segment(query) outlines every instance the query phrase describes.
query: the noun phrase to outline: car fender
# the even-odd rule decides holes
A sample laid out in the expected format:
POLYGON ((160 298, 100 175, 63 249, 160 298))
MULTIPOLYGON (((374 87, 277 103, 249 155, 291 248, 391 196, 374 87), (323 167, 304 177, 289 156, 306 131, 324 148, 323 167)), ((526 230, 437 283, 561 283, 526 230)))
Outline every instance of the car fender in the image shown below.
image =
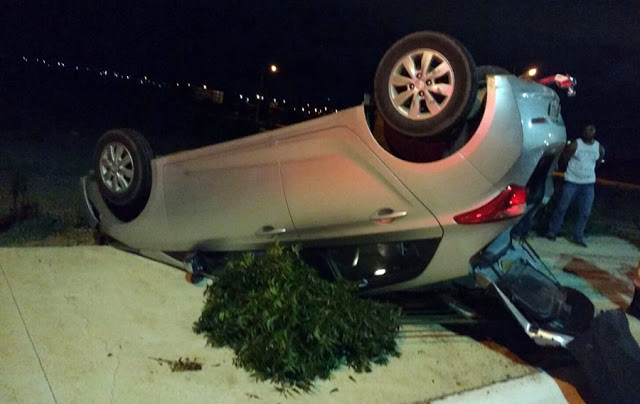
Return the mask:
POLYGON ((499 183, 503 178, 505 174, 517 161, 520 157, 523 149, 523 134, 520 111, 509 78, 512 76, 502 75, 487 76, 487 94, 485 111, 478 128, 467 144, 460 149, 459 153, 485 177, 493 184, 499 183), (500 158, 490 158, 499 152, 500 158))

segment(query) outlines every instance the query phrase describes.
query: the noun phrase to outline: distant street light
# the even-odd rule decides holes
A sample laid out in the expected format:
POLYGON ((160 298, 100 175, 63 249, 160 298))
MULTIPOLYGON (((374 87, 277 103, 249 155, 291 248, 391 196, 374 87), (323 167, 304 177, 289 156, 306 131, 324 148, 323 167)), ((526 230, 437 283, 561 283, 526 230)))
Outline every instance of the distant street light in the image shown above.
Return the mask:
MULTIPOLYGON (((261 102, 264 98, 263 92, 264 86, 264 72, 261 68, 260 72, 260 76, 259 93, 260 95, 257 102, 256 107, 255 121, 258 122, 259 118, 261 102)), ((273 74, 277 73, 278 72, 278 68, 275 64, 271 64, 269 67, 269 71, 273 74)))
POLYGON ((519 78, 526 79, 526 78, 530 79, 537 75, 538 71, 537 72, 537 68, 533 67, 534 68, 529 68, 526 72, 521 74, 519 77, 519 78))

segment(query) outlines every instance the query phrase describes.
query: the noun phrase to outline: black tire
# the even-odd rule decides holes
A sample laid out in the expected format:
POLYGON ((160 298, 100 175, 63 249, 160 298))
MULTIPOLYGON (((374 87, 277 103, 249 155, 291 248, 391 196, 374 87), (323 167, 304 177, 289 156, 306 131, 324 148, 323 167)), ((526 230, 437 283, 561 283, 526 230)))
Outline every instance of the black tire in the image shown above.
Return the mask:
POLYGON ((570 309, 570 315, 567 315, 566 318, 562 319, 563 327, 562 331, 570 335, 574 336, 580 333, 587 331, 591 325, 594 318, 595 310, 594 306, 590 299, 580 292, 574 289, 567 287, 563 287, 566 297, 565 303, 570 309))
POLYGON ((465 119, 476 97, 478 78, 474 61, 465 47, 455 39, 440 33, 428 31, 422 31, 404 37, 391 46, 379 62, 374 81, 374 93, 376 104, 386 123, 402 134, 415 137, 447 136, 458 128, 461 120, 465 119), (429 63, 422 67, 425 51, 432 57, 429 63), (416 70, 415 74, 409 72, 402 60, 409 61, 410 67, 416 70), (440 70, 436 71, 438 65, 444 66, 444 73, 440 70), (406 99, 398 94, 405 94, 406 99), (396 98, 398 105, 393 104, 396 98))
POLYGON ((513 74, 506 69, 499 66, 491 65, 482 65, 477 67, 477 71, 479 84, 479 87, 486 86, 486 75, 506 75, 513 74))
POLYGON ((112 213, 119 219, 126 222, 133 220, 140 214, 146 205, 150 195, 152 179, 151 164, 153 153, 147 140, 139 133, 131 129, 114 129, 106 132, 101 136, 97 144, 93 160, 94 169, 100 192, 106 204, 112 213))
POLYGON ((480 122, 479 118, 481 118, 480 112, 484 111, 485 103, 487 80, 487 75, 507 75, 511 74, 509 71, 501 67, 493 65, 483 65, 477 67, 478 83, 478 90, 475 98, 472 103, 472 106, 468 114, 468 118, 470 121, 470 126, 474 132, 480 122))

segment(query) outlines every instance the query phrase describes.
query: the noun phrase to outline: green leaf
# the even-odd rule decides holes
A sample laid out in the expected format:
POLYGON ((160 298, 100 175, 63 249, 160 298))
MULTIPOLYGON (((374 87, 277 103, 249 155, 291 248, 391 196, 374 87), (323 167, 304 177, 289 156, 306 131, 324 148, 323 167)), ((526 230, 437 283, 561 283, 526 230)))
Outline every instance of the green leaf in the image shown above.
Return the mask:
POLYGON ((200 317, 193 325, 194 332, 203 335, 211 347, 228 346, 234 351, 233 365, 244 368, 260 380, 271 380, 287 395, 300 390, 308 393, 316 378, 324 379, 330 377, 331 372, 344 364, 358 371, 372 371, 372 365, 386 363, 389 356, 399 356, 395 339, 399 329, 400 309, 370 299, 362 300, 357 297, 357 285, 343 280, 331 284, 319 277, 316 271, 302 260, 300 246, 284 247, 277 243, 264 254, 242 253, 229 254, 224 267, 213 284, 206 288, 204 308, 200 317))

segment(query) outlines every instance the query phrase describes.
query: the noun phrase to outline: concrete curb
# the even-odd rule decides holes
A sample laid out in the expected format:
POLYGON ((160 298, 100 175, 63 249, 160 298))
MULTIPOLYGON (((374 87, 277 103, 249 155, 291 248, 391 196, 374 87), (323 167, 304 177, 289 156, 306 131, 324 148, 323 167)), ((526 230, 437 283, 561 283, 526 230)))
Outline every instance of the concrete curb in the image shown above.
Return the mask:
POLYGON ((433 404, 452 404, 457 403, 492 404, 497 402, 526 404, 539 403, 566 403, 568 402, 554 379, 545 372, 541 372, 519 378, 513 379, 474 390, 450 396, 430 402, 433 404))

